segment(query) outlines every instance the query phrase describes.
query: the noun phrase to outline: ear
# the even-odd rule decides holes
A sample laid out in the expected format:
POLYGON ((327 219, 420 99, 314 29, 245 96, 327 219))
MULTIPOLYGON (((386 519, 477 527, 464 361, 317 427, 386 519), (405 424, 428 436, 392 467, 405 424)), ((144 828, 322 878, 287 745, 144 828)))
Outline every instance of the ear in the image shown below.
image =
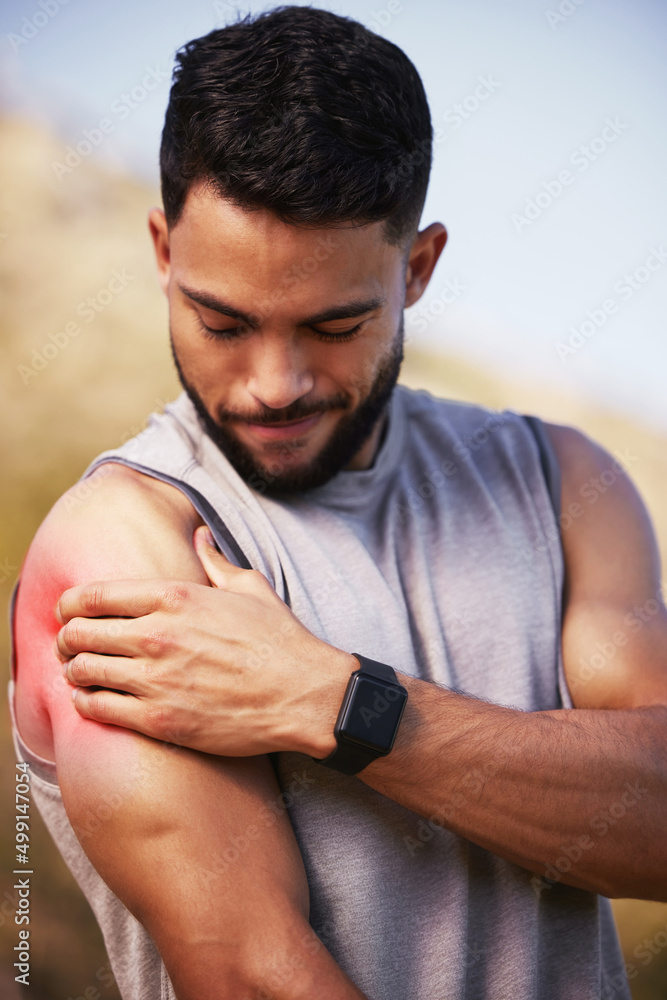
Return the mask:
POLYGON ((441 223, 437 221, 418 233, 409 252, 406 273, 406 294, 404 308, 411 306, 420 298, 428 284, 437 261, 447 241, 447 231, 441 223))
POLYGON ((158 272, 158 279, 164 294, 168 295, 168 288, 170 269, 169 231, 164 211, 159 208, 152 208, 149 213, 148 219, 149 227, 154 246, 158 272))

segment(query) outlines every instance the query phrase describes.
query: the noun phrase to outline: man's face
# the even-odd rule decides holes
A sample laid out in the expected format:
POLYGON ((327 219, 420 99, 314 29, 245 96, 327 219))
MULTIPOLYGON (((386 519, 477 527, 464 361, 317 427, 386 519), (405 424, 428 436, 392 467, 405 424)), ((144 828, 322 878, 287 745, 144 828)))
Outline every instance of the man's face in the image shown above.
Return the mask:
POLYGON ((181 381, 197 409, 209 435, 252 488, 271 494, 307 490, 323 484, 342 468, 366 468, 372 463, 383 425, 383 411, 398 377, 401 362, 406 281, 405 251, 384 241, 381 223, 322 229, 306 229, 287 225, 267 210, 245 211, 220 198, 202 185, 190 190, 182 216, 170 233, 155 234, 164 221, 151 216, 162 283, 169 298, 172 347, 181 381))

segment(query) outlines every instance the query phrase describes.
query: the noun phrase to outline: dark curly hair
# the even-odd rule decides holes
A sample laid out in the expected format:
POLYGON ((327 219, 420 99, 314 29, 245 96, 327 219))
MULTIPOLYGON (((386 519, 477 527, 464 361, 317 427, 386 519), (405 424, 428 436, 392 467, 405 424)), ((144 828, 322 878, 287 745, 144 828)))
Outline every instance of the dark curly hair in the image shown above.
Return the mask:
POLYGON ((178 53, 162 138, 160 157, 162 196, 168 225, 178 223, 189 188, 197 181, 209 182, 217 193, 244 208, 266 208, 290 224, 325 226, 348 222, 366 223, 384 220, 386 241, 400 246, 416 230, 426 194, 431 163, 432 131, 429 110, 421 79, 411 61, 398 47, 351 19, 311 7, 283 6, 255 17, 250 16, 189 42, 178 53))

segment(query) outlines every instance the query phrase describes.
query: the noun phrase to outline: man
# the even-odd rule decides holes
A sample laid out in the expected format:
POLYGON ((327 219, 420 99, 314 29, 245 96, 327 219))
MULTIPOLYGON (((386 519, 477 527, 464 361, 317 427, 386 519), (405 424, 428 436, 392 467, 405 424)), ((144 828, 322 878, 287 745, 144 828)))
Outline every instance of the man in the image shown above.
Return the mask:
POLYGON ((310 8, 283 8, 192 41, 179 56, 161 150, 163 208, 149 217, 184 395, 139 438, 94 463, 87 504, 58 503, 43 525, 26 560, 17 607, 17 730, 35 773, 33 791, 61 849, 96 910, 124 996, 178 997, 587 998, 629 995, 606 895, 665 899, 667 628, 655 541, 645 510, 623 471, 593 509, 581 505, 580 487, 611 468, 613 459, 575 431, 434 399, 396 386, 402 353, 402 313, 423 294, 447 237, 439 222, 418 231, 430 166, 430 118, 419 76, 400 50, 351 21, 310 8), (595 648, 609 651, 585 672, 595 648))

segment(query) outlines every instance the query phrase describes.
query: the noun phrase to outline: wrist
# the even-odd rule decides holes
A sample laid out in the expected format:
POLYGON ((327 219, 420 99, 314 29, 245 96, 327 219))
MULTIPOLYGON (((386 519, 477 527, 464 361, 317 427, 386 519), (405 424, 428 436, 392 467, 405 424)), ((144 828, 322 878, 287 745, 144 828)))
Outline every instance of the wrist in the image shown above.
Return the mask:
POLYGON ((293 713, 289 749, 317 758, 325 757, 336 748, 334 728, 338 714, 351 674, 360 667, 355 656, 322 642, 323 650, 310 670, 307 697, 303 710, 293 713))
POLYGON ((353 653, 359 665, 350 677, 334 729, 335 749, 324 758, 317 758, 319 763, 347 775, 358 774, 376 760, 389 754, 393 748, 409 694, 392 666, 359 653, 353 653))

